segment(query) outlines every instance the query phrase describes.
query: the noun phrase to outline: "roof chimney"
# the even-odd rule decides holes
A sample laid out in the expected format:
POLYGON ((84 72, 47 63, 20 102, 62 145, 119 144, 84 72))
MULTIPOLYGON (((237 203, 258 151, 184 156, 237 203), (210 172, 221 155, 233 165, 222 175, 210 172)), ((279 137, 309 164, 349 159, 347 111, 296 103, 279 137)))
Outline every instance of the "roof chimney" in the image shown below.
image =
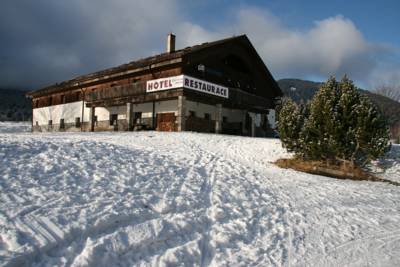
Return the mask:
POLYGON ((170 53, 174 52, 175 50, 175 38, 176 38, 174 34, 173 33, 169 33, 167 37, 167 52, 170 53))

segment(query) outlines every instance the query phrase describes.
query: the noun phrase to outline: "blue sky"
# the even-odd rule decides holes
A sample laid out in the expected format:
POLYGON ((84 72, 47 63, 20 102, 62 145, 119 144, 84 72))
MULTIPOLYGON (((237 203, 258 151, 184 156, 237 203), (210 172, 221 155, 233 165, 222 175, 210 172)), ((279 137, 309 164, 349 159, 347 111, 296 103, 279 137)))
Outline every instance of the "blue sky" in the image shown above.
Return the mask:
POLYGON ((165 51, 165 37, 168 32, 176 32, 178 48, 241 34, 247 34, 275 78, 301 78, 321 81, 332 75, 341 76, 346 73, 360 86, 369 89, 384 84, 400 84, 400 37, 398 30, 400 23, 400 1, 297 1, 279 0, 264 1, 212 0, 198 1, 168 0, 76 0, 64 1, 42 0, 3 0, 0 11, 0 34, 2 38, 0 45, 0 87, 38 88, 47 85, 158 53, 165 51))
POLYGON ((214 1, 194 1, 194 3, 188 3, 191 9, 189 12, 193 17, 197 23, 207 25, 208 28, 213 26, 204 21, 204 12, 215 22, 221 15, 221 10, 242 8, 248 6, 253 6, 268 10, 277 16, 289 27, 303 30, 313 26, 314 21, 320 20, 337 15, 341 15, 352 20, 368 39, 380 42, 386 42, 395 44, 400 47, 400 36, 397 29, 400 25, 400 1, 393 0, 381 1, 356 1, 346 0, 324 1, 306 0, 302 1, 286 0, 254 1, 220 0, 214 1))

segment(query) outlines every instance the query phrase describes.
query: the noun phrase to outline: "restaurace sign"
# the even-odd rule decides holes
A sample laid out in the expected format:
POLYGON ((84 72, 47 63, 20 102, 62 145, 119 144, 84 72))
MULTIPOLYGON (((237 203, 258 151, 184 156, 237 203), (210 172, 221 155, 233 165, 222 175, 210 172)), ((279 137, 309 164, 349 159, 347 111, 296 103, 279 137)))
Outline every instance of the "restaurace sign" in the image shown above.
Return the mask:
POLYGON ((195 78, 185 75, 176 76, 147 81, 146 84, 146 92, 153 92, 172 89, 181 88, 185 88, 201 92, 218 96, 226 98, 229 98, 229 89, 226 87, 209 82, 195 78))

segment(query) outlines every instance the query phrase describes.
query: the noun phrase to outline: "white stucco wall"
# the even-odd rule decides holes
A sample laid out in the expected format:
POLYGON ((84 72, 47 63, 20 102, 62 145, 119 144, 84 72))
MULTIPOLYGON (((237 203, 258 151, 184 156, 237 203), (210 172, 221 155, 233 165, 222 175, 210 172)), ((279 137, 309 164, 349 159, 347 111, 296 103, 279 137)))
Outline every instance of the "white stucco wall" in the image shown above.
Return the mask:
POLYGON ((276 127, 276 113, 274 109, 270 109, 269 112, 268 117, 268 121, 271 126, 272 129, 275 129, 276 127))
MULTIPOLYGON (((168 100, 166 101, 160 101, 155 103, 155 113, 167 113, 174 112, 176 116, 177 114, 178 104, 178 100, 168 100)), ((150 102, 149 103, 135 104, 133 106, 133 112, 142 112, 142 118, 152 118, 153 104, 154 103, 150 102)))
POLYGON ((110 114, 118 114, 118 119, 126 119, 126 114, 127 108, 124 104, 124 106, 102 107, 96 107, 95 110, 95 116, 97 116, 97 120, 100 121, 106 121, 110 120, 110 114))
POLYGON ((75 118, 77 117, 81 118, 81 122, 89 122, 89 115, 90 109, 85 107, 84 110, 84 117, 82 121, 82 100, 77 102, 57 105, 33 109, 33 122, 35 125, 37 121, 39 125, 48 125, 48 121, 51 120, 53 121, 53 124, 60 124, 60 119, 64 119, 64 123, 75 123, 75 118))
MULTIPOLYGON (((105 121, 110 119, 110 114, 118 114, 118 119, 126 119, 127 105, 120 105, 122 106, 106 107, 96 107, 95 111, 95 115, 97 116, 98 121, 105 121)), ((166 101, 160 101, 155 103, 155 113, 161 113, 174 112, 177 116, 177 104, 178 104, 177 100, 170 100, 166 101)), ((153 102, 147 102, 149 103, 133 104, 133 112, 142 112, 142 118, 152 118, 153 102)))

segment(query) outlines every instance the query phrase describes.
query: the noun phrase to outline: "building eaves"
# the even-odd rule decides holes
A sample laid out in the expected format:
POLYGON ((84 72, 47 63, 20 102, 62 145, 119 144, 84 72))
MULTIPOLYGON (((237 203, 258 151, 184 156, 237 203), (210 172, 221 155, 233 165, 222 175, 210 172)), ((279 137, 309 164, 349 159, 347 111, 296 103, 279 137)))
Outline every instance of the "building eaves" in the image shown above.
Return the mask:
POLYGON ((98 82, 102 80, 105 80, 143 71, 163 66, 163 63, 168 64, 173 64, 181 62, 183 56, 192 53, 231 41, 240 38, 248 38, 244 35, 240 35, 211 42, 208 42, 192 46, 177 50, 171 53, 163 53, 123 64, 115 67, 84 75, 68 80, 40 89, 28 92, 26 95, 29 97, 36 95, 48 94, 71 89, 83 87, 88 84, 98 82))

